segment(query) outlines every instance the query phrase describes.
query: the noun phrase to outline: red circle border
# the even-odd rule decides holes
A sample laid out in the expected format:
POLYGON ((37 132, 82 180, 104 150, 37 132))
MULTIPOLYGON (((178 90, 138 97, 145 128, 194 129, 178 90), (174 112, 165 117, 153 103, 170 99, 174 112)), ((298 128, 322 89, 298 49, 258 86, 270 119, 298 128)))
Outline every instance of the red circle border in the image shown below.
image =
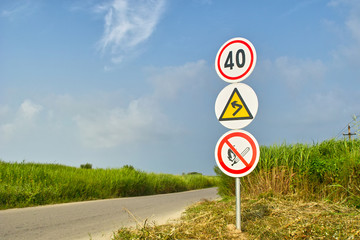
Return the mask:
POLYGON ((246 75, 248 74, 248 73, 251 69, 253 65, 254 59, 254 54, 252 49, 248 43, 242 40, 233 40, 225 45, 221 50, 218 57, 217 64, 218 69, 221 75, 227 79, 232 80, 236 80, 240 79, 246 75), (239 76, 235 77, 231 77, 225 74, 222 70, 220 66, 220 62, 221 56, 224 51, 229 45, 233 44, 234 43, 241 43, 245 45, 249 50, 251 55, 251 60, 250 64, 248 68, 244 73, 239 76))
POLYGON ((245 173, 251 169, 255 163, 256 162, 257 154, 257 150, 256 145, 252 138, 248 135, 244 133, 238 132, 233 132, 226 136, 222 139, 218 146, 217 153, 218 161, 222 168, 229 173, 234 174, 241 174, 245 173), (224 162, 221 155, 221 150, 226 141, 233 137, 241 137, 248 141, 250 144, 253 151, 253 155, 249 164, 249 166, 239 170, 235 170, 228 167, 224 162))

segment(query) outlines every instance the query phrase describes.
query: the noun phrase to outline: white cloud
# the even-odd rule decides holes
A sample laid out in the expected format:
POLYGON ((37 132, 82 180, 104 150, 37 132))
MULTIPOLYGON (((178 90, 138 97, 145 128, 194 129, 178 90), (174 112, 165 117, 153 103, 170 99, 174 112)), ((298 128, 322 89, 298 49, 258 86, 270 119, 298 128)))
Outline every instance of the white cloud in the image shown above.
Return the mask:
POLYGON ((304 139, 309 139, 309 136, 313 136, 314 139, 321 139, 337 137, 341 136, 341 132, 339 133, 342 127, 346 126, 345 124, 350 121, 353 115, 359 113, 359 106, 352 100, 358 98, 360 93, 359 92, 355 92, 350 95, 345 91, 338 89, 333 89, 335 90, 326 91, 312 95, 298 102, 296 107, 297 111, 287 118, 296 126, 303 126, 297 129, 307 129, 307 131, 301 131, 294 129, 294 131, 298 131, 298 135, 303 135, 304 139))
POLYGON ((272 61, 268 60, 263 63, 264 70, 273 77, 273 78, 282 82, 292 91, 300 91, 302 87, 310 83, 318 83, 322 82, 325 76, 327 70, 327 66, 320 60, 302 59, 292 58, 285 56, 280 57, 272 61))
POLYGON ((204 60, 198 60, 200 61, 186 63, 181 66, 175 66, 166 67, 158 69, 148 69, 151 77, 149 79, 154 87, 154 98, 175 98, 181 90, 182 90, 198 86, 205 82, 207 77, 207 73, 209 70, 204 60))
POLYGON ((103 53, 109 49, 111 54, 117 56, 114 58, 115 64, 120 58, 118 56, 132 49, 149 38, 155 29, 165 8, 165 0, 153 0, 149 1, 135 0, 114 0, 110 3, 96 6, 95 11, 98 12, 105 12, 106 14, 104 18, 105 23, 104 26, 104 33, 102 38, 99 43, 99 46, 103 53))
POLYGON ((202 60, 197 62, 187 63, 181 66, 147 69, 148 82, 150 86, 146 95, 130 96, 126 92, 126 88, 115 91, 93 93, 80 96, 62 95, 51 95, 38 98, 36 103, 31 99, 24 100, 17 108, 1 107, 0 110, 7 119, 0 122, 0 140, 4 140, 9 144, 18 140, 25 141, 24 136, 43 136, 46 143, 57 143, 66 139, 67 144, 78 146, 97 150, 128 146, 134 144, 148 144, 152 142, 161 142, 178 137, 182 134, 186 134, 186 130, 179 119, 173 117, 178 114, 178 108, 184 107, 188 108, 193 106, 184 106, 187 102, 181 97, 193 90, 201 89, 208 78, 209 66, 202 60))
MULTIPOLYGON (((360 66, 360 2, 356 0, 332 0, 328 5, 332 7, 337 10, 341 11, 345 10, 347 14, 345 14, 346 18, 342 24, 336 26, 336 29, 341 29, 341 31, 337 31, 337 37, 346 43, 341 45, 333 52, 334 60, 338 66, 339 65, 346 66, 347 64, 358 67, 360 66)), ((333 22, 331 25, 335 25, 333 22)))
POLYGON ((70 5, 69 8, 70 11, 91 11, 91 9, 94 5, 96 1, 97 0, 73 0, 70 5))
MULTIPOLYGON (((301 107, 298 108, 300 113, 304 117, 299 120, 299 122, 312 123, 316 122, 317 125, 323 123, 331 121, 329 120, 335 121, 339 119, 339 117, 343 116, 345 110, 347 105, 342 92, 336 91, 329 91, 331 92, 319 93, 315 94, 308 99, 301 101, 301 107)), ((350 117, 351 113, 348 113, 350 117)))
POLYGON ((300 1, 296 2, 295 6, 290 9, 281 16, 285 17, 291 15, 296 12, 298 12, 298 11, 303 9, 309 6, 315 2, 314 0, 302 0, 304 1, 300 1))
POLYGON ((355 7, 360 7, 360 2, 357 0, 332 0, 330 1, 329 1, 328 5, 332 7, 339 7, 341 5, 346 4, 344 5, 349 5, 355 7))
MULTIPOLYGON (((29 129, 33 128, 33 121, 42 110, 44 108, 40 105, 33 103, 31 100, 27 99, 20 105, 15 115, 13 116, 6 116, 9 121, 0 125, 0 139, 9 139, 13 137, 18 133, 24 132, 29 130, 29 129)), ((11 112, 8 106, 2 109, 3 115, 10 115, 11 112)))
POLYGON ((0 106, 0 117, 2 117, 6 115, 7 115, 7 114, 9 111, 9 107, 5 105, 6 106, 0 106))
POLYGON ((153 103, 150 99, 142 98, 131 101, 126 108, 110 108, 97 111, 97 114, 85 114, 77 115, 74 119, 80 134, 81 139, 85 146, 93 148, 111 148, 125 143, 130 144, 138 141, 142 142, 151 141, 155 141, 165 135, 169 135, 169 130, 167 120, 165 116, 158 108, 157 103, 153 103))
POLYGON ((34 103, 30 100, 25 100, 21 105, 18 112, 19 116, 17 116, 28 120, 29 120, 33 119, 43 108, 42 106, 34 103))
POLYGON ((11 123, 6 123, 8 124, 4 124, 0 126, 0 130, 1 136, 0 140, 3 139, 8 139, 12 137, 14 132, 16 128, 15 124, 11 123))
POLYGON ((74 117, 81 140, 84 145, 91 148, 110 148, 125 144, 129 144, 137 142, 143 143, 150 141, 152 142, 172 138, 173 134, 178 134, 181 128, 180 126, 176 126, 168 116, 168 110, 163 107, 164 103, 168 101, 176 101, 176 98, 182 90, 188 90, 191 86, 195 88, 205 82, 208 68, 203 60, 192 63, 187 63, 182 66, 174 67, 168 67, 157 69, 153 68, 148 70, 149 74, 149 80, 153 87, 153 92, 147 96, 131 100, 127 106, 119 107, 115 107, 103 106, 96 109, 84 111, 74 117))
POLYGON ((13 20, 15 18, 21 16, 25 16, 33 14, 37 8, 37 4, 29 0, 24 0, 26 1, 16 1, 14 2, 9 6, 5 9, 2 10, 0 16, 3 17, 13 20))
POLYGON ((349 18, 346 23, 347 28, 349 29, 352 34, 352 35, 357 42, 360 43, 360 16, 357 14, 353 14, 349 16, 349 18))

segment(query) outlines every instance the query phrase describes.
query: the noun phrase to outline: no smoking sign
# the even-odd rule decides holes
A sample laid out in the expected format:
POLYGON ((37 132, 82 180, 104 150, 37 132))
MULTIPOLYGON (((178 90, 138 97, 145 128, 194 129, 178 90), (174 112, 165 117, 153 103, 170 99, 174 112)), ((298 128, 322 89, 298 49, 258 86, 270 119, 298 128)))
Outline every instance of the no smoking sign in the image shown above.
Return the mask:
POLYGON ((218 140, 215 150, 215 156, 216 162, 219 168, 227 175, 231 177, 241 177, 245 176, 254 170, 258 163, 260 154, 259 146, 255 138, 249 133, 243 130, 234 130, 226 133, 218 140))

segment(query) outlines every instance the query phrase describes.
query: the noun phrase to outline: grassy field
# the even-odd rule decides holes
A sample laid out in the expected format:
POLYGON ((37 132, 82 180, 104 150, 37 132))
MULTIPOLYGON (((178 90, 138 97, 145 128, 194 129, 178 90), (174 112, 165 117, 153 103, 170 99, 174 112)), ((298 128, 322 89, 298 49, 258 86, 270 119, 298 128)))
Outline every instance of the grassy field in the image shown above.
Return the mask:
POLYGON ((241 178, 242 226, 243 232, 239 232, 235 227, 235 180, 223 174, 216 166, 215 171, 219 177, 218 185, 220 193, 224 199, 220 201, 203 202, 188 209, 180 221, 159 226, 148 224, 134 229, 122 228, 114 235, 113 239, 208 239, 287 239, 360 239, 360 140, 355 140, 351 142, 330 140, 317 144, 275 145, 267 147, 261 147, 261 154, 258 166, 251 174, 241 178))
POLYGON ((131 166, 125 166, 119 169, 85 169, 53 164, 17 163, 7 163, 0 160, 0 209, 41 205, 49 204, 88 200, 122 197, 146 195, 175 192, 203 188, 214 186, 216 181, 215 177, 209 177, 198 174, 176 176, 178 175, 148 173, 135 169, 131 166))
MULTIPOLYGON (((289 145, 275 145, 267 147, 263 146, 261 148, 259 164, 251 174, 241 178, 241 189, 242 193, 252 196, 257 196, 263 194, 272 193, 276 195, 295 195, 299 198, 305 200, 325 200, 335 202, 342 202, 360 208, 360 140, 354 140, 350 142, 342 140, 338 141, 330 140, 318 144, 308 145, 303 144, 289 145)), ((233 196, 235 191, 235 186, 234 179, 226 176, 216 167, 215 171, 220 177, 219 193, 223 196, 233 196)))

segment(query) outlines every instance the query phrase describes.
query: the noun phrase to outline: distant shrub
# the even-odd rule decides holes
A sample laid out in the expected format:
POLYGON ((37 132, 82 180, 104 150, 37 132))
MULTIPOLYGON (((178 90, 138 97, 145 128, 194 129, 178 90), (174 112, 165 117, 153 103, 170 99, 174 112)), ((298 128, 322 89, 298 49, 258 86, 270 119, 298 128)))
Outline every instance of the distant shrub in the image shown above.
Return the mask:
POLYGON ((125 165, 121 168, 132 170, 136 170, 135 169, 132 165, 125 165))
POLYGON ((85 169, 92 169, 92 164, 88 163, 84 164, 82 164, 81 163, 80 168, 85 169))

